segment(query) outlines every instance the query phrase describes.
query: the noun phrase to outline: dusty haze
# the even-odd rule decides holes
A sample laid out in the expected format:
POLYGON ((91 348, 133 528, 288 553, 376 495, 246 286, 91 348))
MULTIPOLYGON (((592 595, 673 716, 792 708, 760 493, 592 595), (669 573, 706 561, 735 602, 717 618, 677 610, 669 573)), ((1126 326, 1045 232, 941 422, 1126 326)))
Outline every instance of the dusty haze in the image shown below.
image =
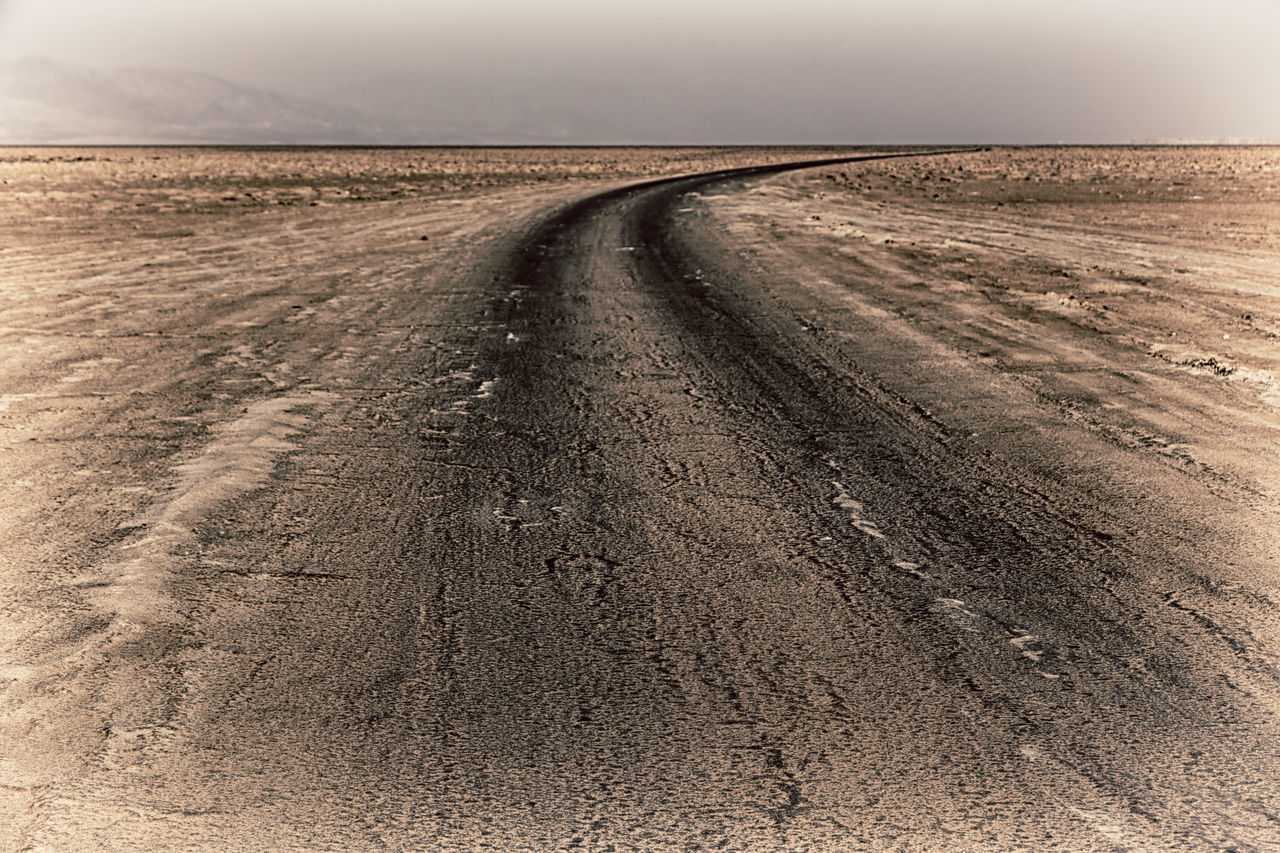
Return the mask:
MULTIPOLYGON (((201 71, 238 84, 343 107, 372 107, 363 125, 390 126, 372 141, 433 143, 518 141, 722 143, 1001 141, 1012 142, 1087 142, 1186 139, 1280 139, 1280 59, 1269 43, 1280 27, 1280 5, 1257 0, 1230 0, 1212 8, 1185 2, 1026 4, 1003 0, 981 3, 901 2, 681 3, 670 0, 603 7, 574 0, 528 5, 501 0, 445 5, 376 0, 353 8, 340 2, 234 1, 200 7, 149 0, 88 4, 59 0, 12 0, 0 5, 0 62, 33 55, 100 69, 121 66, 201 71)), ((21 87, 0 117, 0 128, 30 113, 21 87)), ((342 142, 372 140, 346 130, 342 142)))

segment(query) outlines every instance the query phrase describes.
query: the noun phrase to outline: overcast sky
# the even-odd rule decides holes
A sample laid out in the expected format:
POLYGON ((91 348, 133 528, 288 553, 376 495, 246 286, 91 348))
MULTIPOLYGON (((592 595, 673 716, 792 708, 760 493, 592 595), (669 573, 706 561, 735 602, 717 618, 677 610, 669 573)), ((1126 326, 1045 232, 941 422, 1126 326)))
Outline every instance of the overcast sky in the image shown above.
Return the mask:
POLYGON ((37 55, 94 66, 151 66, 205 71, 244 84, 320 98, 348 83, 392 72, 452 73, 488 80, 497 88, 530 78, 569 88, 585 84, 626 97, 669 98, 683 110, 715 112, 727 103, 756 112, 762 136, 821 142, 1118 141, 1186 137, 1280 139, 1280 0, 1217 0, 1210 2, 1123 0, 768 0, 471 0, 462 3, 403 0, 0 0, 0 59, 37 55))

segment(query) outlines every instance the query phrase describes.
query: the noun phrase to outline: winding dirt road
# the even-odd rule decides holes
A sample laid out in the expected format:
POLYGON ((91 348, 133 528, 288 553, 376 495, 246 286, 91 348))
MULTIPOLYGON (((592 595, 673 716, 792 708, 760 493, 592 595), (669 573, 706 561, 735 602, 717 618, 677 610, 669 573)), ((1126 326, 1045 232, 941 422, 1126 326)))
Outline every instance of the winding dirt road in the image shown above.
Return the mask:
MULTIPOLYGON (((170 301, 112 315, 87 291, 58 314, 3 321, 34 348, 7 400, 24 497, 7 503, 13 570, 7 573, 2 840, 12 849, 700 850, 1266 850, 1280 842, 1280 600, 1274 527, 1278 453, 1271 385, 1228 381, 1204 365, 1155 356, 1127 330, 1083 324, 1055 294, 1040 309, 923 271, 924 236, 938 231, 1025 270, 1052 254, 1028 227, 963 219, 896 224, 918 254, 894 254, 893 240, 848 247, 858 209, 814 193, 815 174, 878 164, 860 158, 716 172, 615 188, 583 199, 580 187, 476 197, 462 213, 366 213, 207 237, 210 262, 184 280, 201 245, 148 261, 168 270, 170 301), (226 277, 252 267, 257 285, 234 292, 226 277), (432 246, 426 265, 406 233, 432 246), (811 229, 844 216, 844 232, 811 229)), ((1107 251, 1174 266, 1160 244, 1115 240, 1071 244, 1081 265, 1101 263, 1107 251)), ((1253 279, 1275 305, 1280 272, 1253 279)))

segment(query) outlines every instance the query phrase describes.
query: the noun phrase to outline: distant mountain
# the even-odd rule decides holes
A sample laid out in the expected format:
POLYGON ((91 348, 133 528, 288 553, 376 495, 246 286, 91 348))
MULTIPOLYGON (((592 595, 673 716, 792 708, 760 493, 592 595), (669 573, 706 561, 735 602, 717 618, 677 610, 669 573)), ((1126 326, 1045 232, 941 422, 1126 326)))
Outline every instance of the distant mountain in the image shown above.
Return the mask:
POLYGON ((0 144, 453 144, 716 144, 728 138, 748 142, 778 141, 759 132, 760 109, 756 101, 767 103, 776 127, 804 126, 811 116, 793 115, 799 105, 783 91, 699 90, 672 69, 655 68, 643 86, 591 75, 523 75, 437 69, 429 72, 390 73, 351 81, 311 100, 238 84, 203 73, 143 68, 100 70, 41 57, 0 63, 0 144))
POLYGON ((184 143, 277 144, 376 143, 380 136, 358 110, 290 97, 271 91, 241 86, 208 74, 140 68, 99 70, 43 58, 27 58, 0 64, 0 143, 184 143))

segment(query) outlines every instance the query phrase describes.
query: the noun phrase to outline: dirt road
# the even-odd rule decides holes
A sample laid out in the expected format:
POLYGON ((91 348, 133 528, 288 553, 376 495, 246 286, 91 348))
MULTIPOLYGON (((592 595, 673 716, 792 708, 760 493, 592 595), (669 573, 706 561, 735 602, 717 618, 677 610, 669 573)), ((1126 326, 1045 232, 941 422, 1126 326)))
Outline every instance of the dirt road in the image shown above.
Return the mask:
POLYGON ((24 283, 3 305, 5 540, 0 842, 8 849, 707 850, 1266 850, 1280 842, 1280 534, 1274 338, 1280 327, 1280 250, 1271 242, 1240 250, 1213 233, 1197 242, 1022 209, 954 204, 876 183, 926 167, 955 181, 994 153, 705 174, 589 192, 570 183, 476 191, 451 201, 219 219, 220 228, 138 234, 112 250, 96 237, 0 257, 6 275, 24 283))

